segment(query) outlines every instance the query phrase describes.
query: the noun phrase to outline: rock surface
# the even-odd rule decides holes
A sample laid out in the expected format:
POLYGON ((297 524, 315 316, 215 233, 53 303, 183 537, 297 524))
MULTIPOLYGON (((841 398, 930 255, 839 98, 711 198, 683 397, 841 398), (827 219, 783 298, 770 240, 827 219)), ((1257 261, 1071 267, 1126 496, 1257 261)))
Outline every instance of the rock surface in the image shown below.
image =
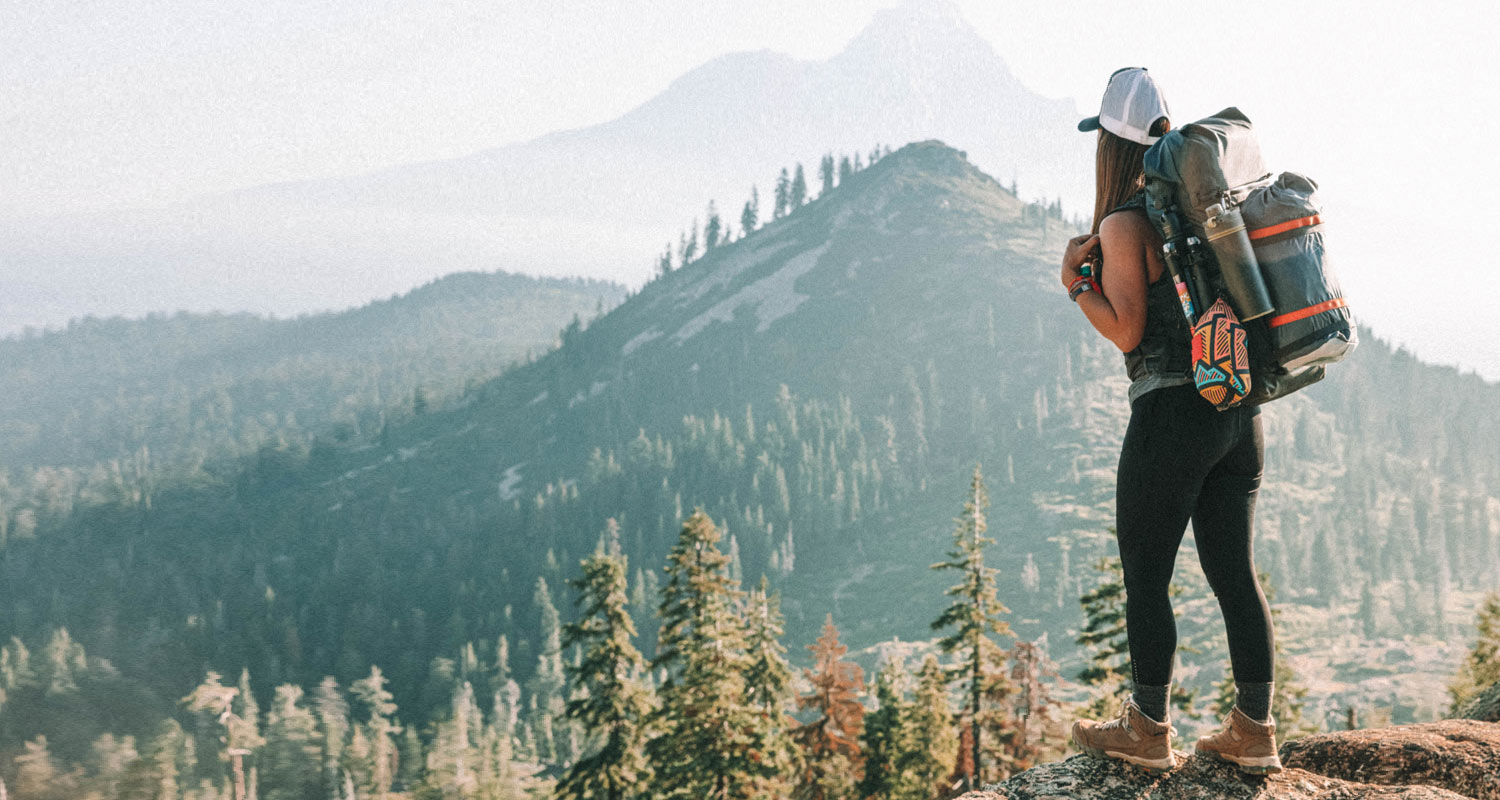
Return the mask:
POLYGON ((1500 722, 1500 682, 1497 682, 1471 700, 1456 716, 1457 718, 1493 722, 1500 722))
POLYGON ((1243 775, 1235 767, 1178 751, 1179 767, 1166 774, 1154 774, 1125 763, 1079 755, 1033 768, 997 785, 963 795, 957 800, 1200 800, 1208 797, 1228 800, 1353 800, 1357 798, 1379 800, 1462 800, 1465 796, 1433 785, 1401 786, 1361 784, 1293 768, 1267 777, 1243 775))
POLYGON ((1315 735, 1284 744, 1279 752, 1284 764, 1331 777, 1374 784, 1401 785, 1423 784, 1445 788, 1476 800, 1500 800, 1500 723, 1461 719, 1315 735))

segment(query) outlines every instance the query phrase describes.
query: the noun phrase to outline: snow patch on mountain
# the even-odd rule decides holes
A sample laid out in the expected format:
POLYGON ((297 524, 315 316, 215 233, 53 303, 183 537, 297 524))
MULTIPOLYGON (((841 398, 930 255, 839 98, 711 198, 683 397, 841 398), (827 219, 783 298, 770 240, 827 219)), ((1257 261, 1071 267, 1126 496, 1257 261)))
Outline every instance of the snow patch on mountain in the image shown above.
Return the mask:
POLYGON ((753 250, 731 253, 724 258, 698 280, 682 289, 675 297, 677 306, 680 307, 698 301, 711 291, 729 284, 739 275, 747 270, 769 261, 781 251, 794 244, 794 240, 783 236, 773 240, 753 250))
POLYGON ((633 337, 622 346, 622 355, 628 356, 635 350, 646 343, 662 336, 663 332, 653 327, 642 332, 633 337))
POLYGON ((716 321, 731 322, 737 309, 744 304, 753 304, 758 321, 756 333, 765 332, 774 321, 792 313, 808 296, 796 292, 794 285, 797 279, 811 270, 829 245, 825 243, 788 259, 785 264, 770 275, 748 284, 730 296, 718 302, 682 326, 671 338, 679 344, 694 336, 716 321))

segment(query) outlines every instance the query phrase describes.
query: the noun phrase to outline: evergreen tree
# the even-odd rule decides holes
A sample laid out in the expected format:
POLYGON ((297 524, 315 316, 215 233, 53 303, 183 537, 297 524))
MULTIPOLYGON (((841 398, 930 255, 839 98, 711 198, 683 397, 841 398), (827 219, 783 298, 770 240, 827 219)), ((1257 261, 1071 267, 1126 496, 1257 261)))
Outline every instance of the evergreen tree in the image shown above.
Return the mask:
POLYGON ((672 248, 670 240, 666 245, 662 254, 658 257, 657 266, 657 275, 664 275, 670 272, 673 268, 672 259, 672 248))
POLYGON ((704 231, 704 254, 711 251, 720 244, 720 239, 723 228, 721 220, 713 200, 709 200, 707 211, 707 220, 704 231))
POLYGON ((758 190, 753 184, 751 198, 747 200, 743 208, 740 220, 742 235, 747 235, 752 232, 758 227, 759 221, 758 198, 758 190))
POLYGON ((482 744, 485 738, 483 716, 476 703, 472 683, 463 680, 453 690, 449 714, 433 726, 433 740, 426 753, 426 768, 421 779, 425 792, 441 798, 481 798, 480 788, 481 778, 485 770, 482 744))
POLYGON ((791 183, 787 169, 783 167, 780 173, 775 186, 775 204, 772 216, 773 220, 780 219, 790 211, 791 183))
POLYGON ((720 533, 708 516, 699 508, 685 521, 679 539, 669 553, 660 609, 662 624, 658 653, 651 667, 667 671, 659 691, 660 705, 651 722, 659 734, 647 744, 647 755, 657 774, 654 789, 656 797, 725 800, 754 797, 757 783, 775 775, 745 733, 755 729, 760 717, 745 699, 745 639, 741 621, 734 614, 738 592, 727 576, 727 557, 718 548, 720 533))
POLYGON ((1477 640, 1447 688, 1451 700, 1450 713, 1455 714, 1472 700, 1477 694, 1500 681, 1500 592, 1490 592, 1485 597, 1476 615, 1477 640))
POLYGON ((535 706, 529 721, 536 737, 537 758, 546 763, 556 763, 562 759, 555 732, 558 718, 562 716, 566 683, 562 654, 560 618, 545 578, 538 576, 532 602, 538 609, 541 645, 535 672, 527 687, 535 706))
POLYGON ((806 202, 807 194, 807 185, 802 164, 798 162, 796 166, 794 176, 790 185, 788 197, 789 206, 792 211, 798 208, 806 202))
POLYGON ((858 665, 844 660, 848 648, 839 642, 837 630, 829 613, 819 639, 807 648, 812 652, 814 667, 803 671, 812 691, 798 698, 799 710, 812 710, 816 716, 793 733, 799 744, 804 764, 801 777, 794 795, 799 800, 840 800, 851 797, 863 769, 859 744, 865 710, 858 698, 864 689, 862 670, 858 665))
POLYGON ((262 759, 265 766, 262 796, 267 800, 300 800, 319 797, 322 784, 322 762, 323 744, 316 718, 302 703, 304 692, 300 686, 284 684, 276 688, 272 706, 267 717, 266 743, 262 759))
POLYGON ((352 684, 351 689, 364 705, 369 715, 367 720, 361 727, 368 749, 368 775, 364 793, 386 800, 396 773, 398 755, 394 735, 401 733, 401 726, 393 720, 397 708, 393 697, 385 688, 387 681, 378 666, 372 665, 368 676, 352 684))
POLYGON ((968 757, 974 771, 965 776, 968 788, 977 788, 984 744, 982 730, 988 727, 997 738, 990 744, 998 746, 1013 733, 1001 705, 1013 690, 1004 668, 1004 652, 990 636, 1015 636, 1001 616, 1010 612, 998 598, 996 583, 997 570, 984 564, 984 547, 994 541, 986 535, 988 498, 980 467, 976 464, 962 514, 956 520, 953 545, 948 554, 949 560, 931 565, 933 569, 950 569, 960 572, 961 579, 945 593, 954 599, 931 625, 932 630, 955 629, 937 643, 944 653, 960 653, 959 663, 953 671, 953 676, 964 683, 967 702, 965 710, 970 737, 968 757))
POLYGON ((856 787, 857 795, 868 800, 892 800, 896 795, 900 779, 899 762, 907 744, 908 734, 904 727, 911 712, 907 694, 908 674, 899 659, 893 658, 884 664, 876 676, 874 691, 877 707, 865 715, 861 741, 864 760, 863 775, 856 787))
POLYGON ((948 677, 935 656, 929 653, 917 675, 917 687, 903 726, 902 746, 896 759, 896 785, 891 795, 892 800, 933 800, 948 796, 949 786, 944 779, 955 771, 960 740, 954 736, 954 712, 948 693, 948 677))
POLYGON ((323 796, 337 799, 341 793, 343 782, 343 758, 350 726, 348 705, 333 676, 325 676, 318 687, 315 704, 319 726, 322 732, 321 755, 323 796))
POLYGON ((594 740, 558 783, 557 796, 566 800, 619 800, 638 795, 650 782, 650 766, 644 757, 644 722, 652 707, 651 698, 639 679, 647 664, 632 642, 636 630, 626 607, 626 557, 601 550, 582 562, 582 577, 569 582, 578 592, 579 621, 565 626, 564 647, 583 647, 584 655, 578 666, 568 669, 572 684, 582 691, 567 704, 567 715, 594 740))
POLYGON ((18 800, 71 800, 76 796, 79 775, 75 773, 64 773, 50 752, 46 735, 39 735, 24 743, 24 751, 14 757, 12 761, 15 777, 14 789, 18 800))
POLYGON ((784 621, 779 604, 779 594, 770 593, 768 579, 763 574, 758 586, 750 592, 745 608, 748 665, 745 671, 746 701, 761 717, 755 732, 765 740, 760 749, 769 774, 759 792, 762 796, 783 797, 788 795, 796 767, 796 749, 788 730, 797 722, 787 713, 795 699, 791 669, 785 658, 785 647, 779 642, 784 632, 784 621))
POLYGON ((835 172, 835 166, 833 154, 827 153, 821 158, 819 168, 821 183, 820 197, 827 194, 834 188, 835 172))
POLYGON ((844 155, 840 158, 838 170, 838 182, 841 186, 855 171, 852 163, 847 155, 844 155))
POLYGON ((263 742, 258 733, 256 721, 242 718, 240 712, 244 706, 235 702, 240 692, 239 688, 223 686, 219 673, 209 671, 201 684, 182 701, 191 711, 202 712, 212 716, 224 729, 220 740, 224 747, 221 757, 232 764, 234 800, 246 800, 249 794, 244 767, 244 757, 252 754, 263 742))

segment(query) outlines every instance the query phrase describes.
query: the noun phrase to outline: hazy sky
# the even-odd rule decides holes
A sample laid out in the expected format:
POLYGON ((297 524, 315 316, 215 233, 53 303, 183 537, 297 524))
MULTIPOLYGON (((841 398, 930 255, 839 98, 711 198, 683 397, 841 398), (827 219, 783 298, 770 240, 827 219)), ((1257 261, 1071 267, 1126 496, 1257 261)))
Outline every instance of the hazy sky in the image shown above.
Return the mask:
MULTIPOLYGON (((726 52, 768 48, 811 60, 833 55, 890 0, 762 0, 750 3, 715 0, 449 0, 256 0, 27 3, 3 0, 0 15, 0 217, 167 203, 188 197, 261 183, 355 173, 399 163, 448 157, 610 119, 652 97, 683 72, 726 52)), ((1483 274, 1496 266, 1485 232, 1494 227, 1490 185, 1500 173, 1500 150, 1492 142, 1500 93, 1500 13, 1491 2, 1361 3, 1272 2, 1195 4, 953 0, 1026 85, 1047 96, 1072 98, 1092 114, 1109 72, 1122 65, 1146 65, 1157 75, 1180 122, 1236 103, 1259 125, 1270 164, 1311 174, 1324 185, 1330 207, 1349 221, 1339 239, 1351 288, 1405 269, 1430 275, 1407 292, 1451 293, 1446 276, 1483 274), (1360 259, 1384 257, 1386 272, 1358 273, 1360 259)), ((1480 312, 1500 314, 1500 283, 1489 279, 1477 291, 1480 312)), ((1374 319, 1400 313, 1400 293, 1371 298, 1374 319)))

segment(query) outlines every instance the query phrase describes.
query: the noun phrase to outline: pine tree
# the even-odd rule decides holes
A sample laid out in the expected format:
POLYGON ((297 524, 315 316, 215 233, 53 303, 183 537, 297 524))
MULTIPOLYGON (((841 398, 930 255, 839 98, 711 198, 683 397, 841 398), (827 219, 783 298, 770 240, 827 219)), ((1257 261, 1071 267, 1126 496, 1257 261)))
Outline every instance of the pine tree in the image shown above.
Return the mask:
POLYGON ((224 747, 222 758, 231 762, 234 776, 233 786, 235 800, 246 800, 249 794, 244 767, 244 757, 253 753, 263 742, 258 733, 256 722, 242 717, 243 705, 235 702, 240 689, 223 685, 219 673, 208 671, 202 684, 181 701, 192 711, 210 714, 224 730, 220 740, 224 747))
POLYGON ((63 773, 50 752, 46 736, 39 735, 24 743, 24 752, 15 756, 12 761, 15 777, 14 789, 19 800, 71 800, 76 794, 78 779, 77 773, 63 773))
POLYGON ((532 602, 538 609, 541 643, 536 669, 527 687, 535 705, 530 722, 536 736, 537 758, 545 763, 555 763, 560 761, 561 754, 555 733, 558 718, 562 716, 565 699, 563 695, 566 684, 562 655, 560 618, 545 578, 538 576, 532 602))
POLYGON ((653 790, 657 797, 723 800, 752 797, 756 785, 774 775, 765 765, 765 754, 753 750, 745 732, 754 730, 759 716, 745 699, 745 637, 741 622, 734 614, 738 592, 727 576, 727 557, 717 547, 721 535, 709 517, 699 508, 685 521, 679 539, 669 553, 660 609, 662 624, 658 653, 651 667, 667 671, 659 691, 660 705, 651 722, 659 734, 647 744, 647 755, 657 774, 653 790))
POLYGON ((482 745, 484 738, 483 716, 476 703, 472 683, 462 680, 453 690, 449 714, 433 726, 433 740, 426 754, 426 768, 422 777, 423 787, 441 798, 480 798, 480 779, 484 770, 482 745))
POLYGON ((948 796, 945 778, 954 772, 960 742, 954 735, 954 711, 949 697, 947 672, 940 665, 935 655, 928 654, 917 676, 917 687, 903 726, 902 746, 896 760, 896 786, 891 800, 931 800, 948 796))
POLYGON ((791 669, 785 658, 785 647, 779 642, 784 632, 784 622, 779 605, 779 594, 770 593, 768 578, 762 575, 759 585, 750 592, 745 609, 747 632, 746 702, 760 716, 754 734, 764 741, 757 748, 765 754, 763 760, 769 774, 757 791, 757 795, 779 798, 787 796, 797 767, 795 746, 789 730, 797 721, 787 713, 795 699, 791 669))
POLYGON ((780 219, 790 211, 791 185, 787 169, 783 167, 780 173, 775 186, 775 205, 773 211, 773 220, 780 219))
POLYGON ((868 800, 892 800, 896 794, 901 773, 899 764, 908 736, 905 726, 910 712, 910 704, 906 696, 909 676, 899 658, 893 658, 884 664, 877 674, 873 690, 877 704, 876 709, 866 714, 861 742, 864 759, 864 773, 856 788, 857 795, 868 800))
POLYGON ((1490 592, 1485 597, 1476 615, 1477 640, 1447 688, 1451 701, 1450 714, 1456 714, 1482 691, 1500 682, 1500 592, 1490 592))
POLYGON ((839 642, 838 631, 829 613, 819 638, 808 649, 812 652, 814 667, 803 672, 811 688, 810 693, 798 697, 798 710, 815 712, 815 718, 796 729, 794 736, 801 748, 804 765, 799 783, 793 796, 801 800, 839 800, 852 796, 855 784, 863 771, 859 744, 865 710, 858 698, 864 689, 862 670, 858 665, 844 660, 848 648, 839 642))
POLYGON ((323 797, 337 798, 342 789, 343 779, 342 770, 343 758, 350 726, 348 705, 333 676, 324 676, 318 688, 314 704, 322 733, 321 754, 323 797))
POLYGON ((711 251, 720 244, 720 239, 723 228, 721 220, 713 200, 710 200, 707 209, 707 219, 704 230, 704 250, 705 254, 711 251))
POLYGON ((672 257, 672 248, 670 240, 666 245, 662 254, 658 257, 657 266, 657 275, 664 275, 672 271, 673 266, 672 257))
POLYGON ((582 577, 569 582, 578 592, 579 621, 565 626, 564 647, 581 646, 585 652, 579 665, 568 670, 572 684, 581 690, 567 705, 567 716, 595 738, 590 747, 558 782, 557 796, 566 800, 621 800, 638 794, 650 782, 650 767, 644 757, 644 722, 652 707, 651 697, 639 678, 647 665, 632 642, 636 630, 626 607, 626 557, 601 550, 582 562, 582 577))
POLYGON ((961 573, 960 581, 945 592, 954 600, 931 625, 932 630, 955 629, 937 643, 944 653, 960 652, 960 662, 953 671, 954 678, 965 682, 966 710, 970 738, 968 756, 974 771, 966 775, 968 789, 977 788, 984 744, 982 729, 988 727, 997 738, 992 745, 1001 745, 1000 739, 1013 734, 1000 704, 1013 690, 1004 668, 1004 653, 990 635, 1014 637, 1009 626, 1000 616, 1010 612, 998 598, 996 583, 997 570, 984 564, 984 547, 994 541, 986 535, 988 498, 980 467, 976 463, 963 513, 956 519, 953 548, 948 552, 949 560, 931 565, 933 569, 951 569, 961 573))
POLYGON ((836 169, 833 155, 829 153, 823 156, 820 160, 820 168, 819 168, 821 183, 820 197, 827 194, 834 188, 835 172, 836 169))
POLYGON ((840 158, 838 170, 838 182, 841 186, 855 171, 852 163, 847 155, 844 155, 840 158))
MULTIPOLYGON (((1087 665, 1078 673, 1078 680, 1093 689, 1094 700, 1086 707, 1086 714, 1097 718, 1106 717, 1116 712, 1120 698, 1131 691, 1133 686, 1125 614, 1125 587, 1122 566, 1119 557, 1100 557, 1092 566, 1099 575, 1099 584, 1080 598, 1085 617, 1084 627, 1075 642, 1084 647, 1088 655, 1087 665)), ((1173 684, 1170 704, 1190 714, 1196 695, 1179 684, 1173 684)), ((1173 595, 1180 594, 1180 589, 1174 587, 1170 590, 1173 595)))
POLYGON ((798 162, 796 166, 794 176, 790 185, 788 198, 790 209, 794 210, 806 203, 807 193, 807 185, 802 164, 798 162))
POLYGON ((751 198, 747 200, 743 208, 740 220, 742 235, 747 235, 752 232, 758 227, 759 221, 758 198, 758 190, 753 184, 751 198))
POLYGON ((267 717, 266 743, 261 760, 265 764, 262 796, 267 800, 300 800, 319 796, 322 783, 322 741, 316 718, 302 703, 304 692, 300 686, 284 684, 276 688, 272 706, 267 717))
POLYGON ((368 748, 368 785, 364 787, 367 794, 386 800, 398 766, 395 735, 401 733, 401 726, 395 722, 393 717, 397 709, 393 696, 384 688, 387 681, 378 666, 372 665, 370 675, 350 685, 353 693, 361 700, 369 714, 367 721, 361 726, 368 748))

